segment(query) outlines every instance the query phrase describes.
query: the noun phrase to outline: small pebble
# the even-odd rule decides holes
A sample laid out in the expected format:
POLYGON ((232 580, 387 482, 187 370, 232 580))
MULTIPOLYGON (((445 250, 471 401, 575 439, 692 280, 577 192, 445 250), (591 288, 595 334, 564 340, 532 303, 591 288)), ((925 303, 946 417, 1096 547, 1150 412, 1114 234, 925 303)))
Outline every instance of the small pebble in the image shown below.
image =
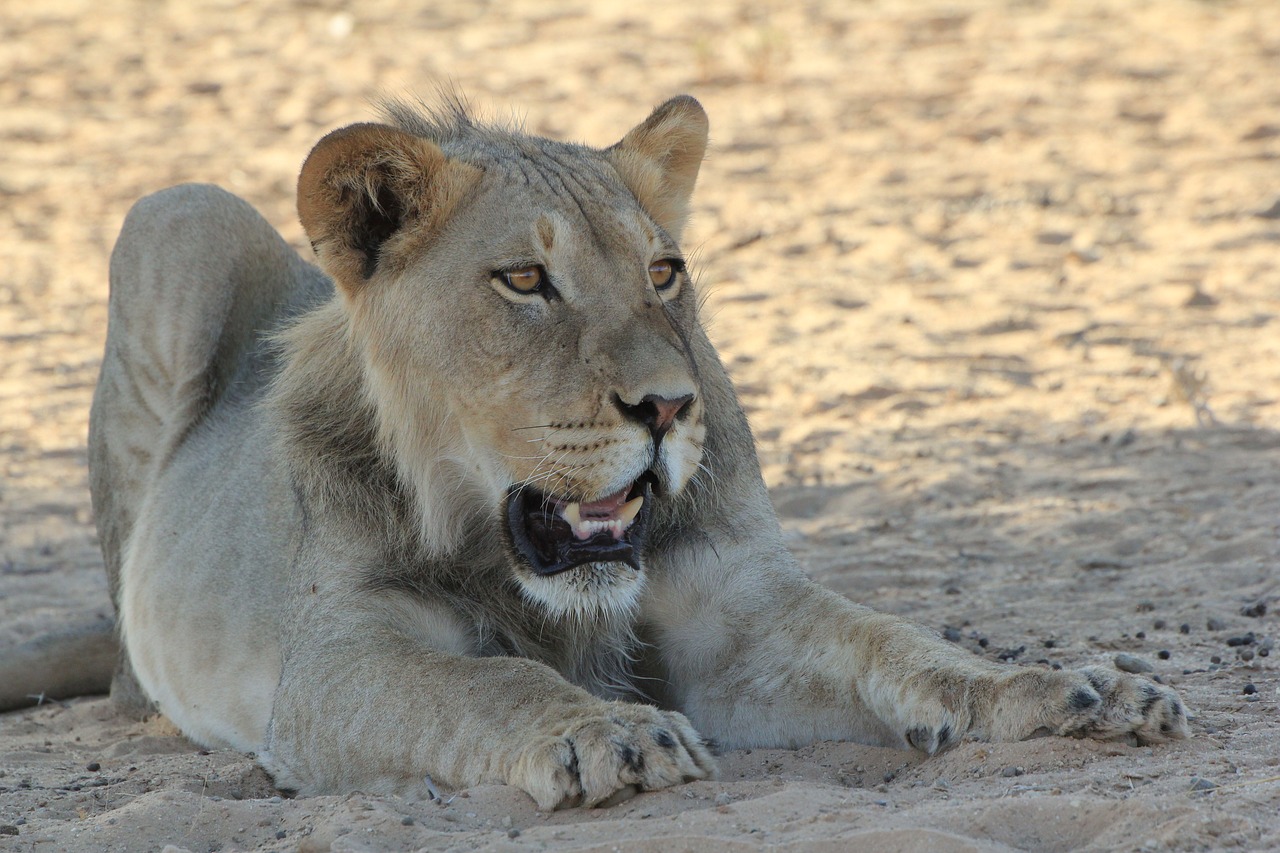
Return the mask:
POLYGON ((1044 649, 1045 648, 1051 649, 1056 647, 1056 641, 1052 639, 1048 639, 1043 642, 1044 649))
POLYGON ((1193 777, 1190 786, 1193 791, 1209 791, 1217 788, 1218 786, 1210 780, 1199 777, 1193 777))
POLYGON ((1168 650, 1160 650, 1157 654, 1158 658, 1162 660, 1169 660, 1171 657, 1171 652, 1168 650))
POLYGON ((18 826, 10 824, 0 825, 0 836, 15 836, 19 835, 19 830, 18 826))
POLYGON ((1001 772, 1002 777, 1011 778, 1023 775, 1025 771, 1022 767, 1006 766, 1001 772))
POLYGON ((1259 618, 1265 615, 1267 611, 1267 604, 1261 600, 1255 603, 1242 608, 1241 614, 1250 618, 1259 618))
POLYGON ((1145 631, 1139 631, 1134 635, 1138 639, 1145 639, 1146 635, 1145 631))
POLYGON ((1137 612, 1152 612, 1155 608, 1155 604, 1150 601, 1142 601, 1137 604, 1136 609, 1137 612))
POLYGON ((1167 625, 1166 620, 1162 619, 1156 619, 1153 624, 1153 628, 1157 630, 1161 630, 1165 629, 1167 625))
POLYGON ((1236 647, 1240 646, 1253 645, 1257 638, 1253 632, 1249 632, 1244 635, 1230 637, 1226 640, 1226 644, 1230 647, 1236 647))
POLYGON ((1206 626, 1209 631, 1219 631, 1223 630, 1227 627, 1225 622, 1221 619, 1216 617, 1212 617, 1207 620, 1206 626))
POLYGON ((1155 668, 1148 661, 1131 654, 1122 652, 1115 655, 1113 662, 1116 668, 1122 671, 1135 674, 1152 672, 1155 668))
POLYGON ((1258 650, 1257 654, 1261 657, 1268 657, 1270 653, 1270 648, 1264 647, 1258 650))
POLYGON ((513 827, 507 831, 508 838, 514 839, 520 836, 520 830, 513 827))
POLYGON ((1213 655, 1210 659, 1211 663, 1216 665, 1217 664, 1221 664, 1222 660, 1221 656, 1217 655, 1213 655))
POLYGON ((281 840, 287 837, 287 830, 280 830, 276 832, 275 837, 277 840, 281 840))
POLYGON ((90 763, 86 766, 86 770, 91 772, 95 772, 100 771, 101 767, 100 763, 95 761, 90 763))
POLYGON ((414 824, 414 819, 410 816, 404 816, 401 821, 401 825, 406 826, 410 826, 414 824))
POLYGON ((958 642, 962 639, 962 635, 959 629, 949 626, 944 628, 943 633, 944 639, 950 642, 958 642))
POLYGON ((1191 627, 1189 623, 1182 623, 1179 627, 1179 632, 1182 634, 1189 634, 1191 630, 1191 627))
POLYGON ((720 792, 715 796, 714 801, 715 805, 720 806, 729 806, 733 801, 732 797, 726 792, 720 792))
POLYGON ((1257 687, 1252 683, 1247 683, 1242 690, 1243 694, 1248 695, 1252 695, 1257 693, 1257 687))
POLYGON ((1240 660, 1246 662, 1252 661, 1254 659, 1255 653, 1252 649, 1244 648, 1238 649, 1237 655, 1240 660))

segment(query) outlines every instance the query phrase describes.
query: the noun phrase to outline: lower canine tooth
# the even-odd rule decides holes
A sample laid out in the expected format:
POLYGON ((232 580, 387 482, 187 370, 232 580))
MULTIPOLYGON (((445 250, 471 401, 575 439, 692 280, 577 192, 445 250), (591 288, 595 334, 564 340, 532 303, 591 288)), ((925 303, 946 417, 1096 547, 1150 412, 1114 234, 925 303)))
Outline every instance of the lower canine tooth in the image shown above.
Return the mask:
POLYGON ((639 496, 623 504, 616 513, 616 519, 620 529, 624 530, 630 525, 637 515, 641 508, 644 502, 644 496, 639 496))

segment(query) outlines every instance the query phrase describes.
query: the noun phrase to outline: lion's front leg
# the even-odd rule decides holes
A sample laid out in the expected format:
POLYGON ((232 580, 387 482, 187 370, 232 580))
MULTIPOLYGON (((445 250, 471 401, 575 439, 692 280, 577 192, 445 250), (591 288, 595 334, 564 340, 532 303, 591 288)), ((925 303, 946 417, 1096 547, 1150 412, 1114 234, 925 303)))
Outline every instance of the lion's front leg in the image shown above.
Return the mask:
POLYGON ((651 790, 714 775, 714 762, 702 739, 683 715, 650 707, 601 700, 572 685, 545 665, 519 658, 478 658, 434 649, 430 630, 398 630, 404 607, 360 616, 359 609, 346 605, 307 617, 327 624, 327 632, 295 631, 275 699, 263 763, 281 786, 313 794, 360 790, 373 793, 401 793, 424 789, 424 777, 451 788, 482 784, 511 784, 528 792, 542 809, 598 804, 632 790, 651 790))
POLYGON ((786 568, 756 567, 753 571, 725 572, 700 590, 685 582, 671 598, 659 584, 649 614, 672 689, 671 703, 683 710, 701 731, 729 746, 794 746, 820 739, 846 739, 887 746, 911 746, 933 754, 967 736, 996 741, 1021 740, 1040 732, 1110 738, 1130 734, 1147 743, 1187 736, 1186 712, 1174 691, 1150 681, 1095 667, 1073 672, 996 664, 971 655, 907 620, 859 607, 786 568))
POLYGON ((1144 679, 1094 666, 1075 671, 997 664, 976 657, 944 641, 919 626, 895 617, 851 607, 851 615, 834 618, 846 626, 832 641, 848 649, 853 687, 869 708, 910 746, 932 754, 967 736, 990 741, 1018 741, 1040 733, 1078 735, 1106 739, 1132 734, 1142 743, 1154 743, 1187 736, 1186 712, 1174 690, 1144 679))

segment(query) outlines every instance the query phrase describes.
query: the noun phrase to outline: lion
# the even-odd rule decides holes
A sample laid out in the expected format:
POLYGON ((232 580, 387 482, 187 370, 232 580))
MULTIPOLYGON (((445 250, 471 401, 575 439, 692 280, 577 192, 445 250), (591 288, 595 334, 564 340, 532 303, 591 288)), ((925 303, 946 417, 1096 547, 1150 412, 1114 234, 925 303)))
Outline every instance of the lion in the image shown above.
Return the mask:
POLYGON ((1064 671, 996 663, 971 655, 916 624, 854 604, 808 579, 785 546, 732 383, 700 323, 698 294, 679 243, 708 138, 708 117, 692 96, 666 101, 614 145, 598 150, 475 121, 457 101, 432 109, 393 101, 383 121, 334 130, 312 149, 298 177, 297 210, 320 268, 300 258, 250 205, 215 186, 178 186, 141 199, 127 216, 111 259, 108 339, 90 422, 91 493, 117 617, 121 656, 112 694, 162 712, 197 744, 253 752, 282 789, 311 794, 510 784, 528 793, 541 809, 600 805, 637 792, 715 777, 715 748, 795 747, 826 738, 939 752, 965 738, 1010 742, 1043 733, 1162 742, 1188 736, 1186 709, 1171 688, 1101 667, 1064 671))

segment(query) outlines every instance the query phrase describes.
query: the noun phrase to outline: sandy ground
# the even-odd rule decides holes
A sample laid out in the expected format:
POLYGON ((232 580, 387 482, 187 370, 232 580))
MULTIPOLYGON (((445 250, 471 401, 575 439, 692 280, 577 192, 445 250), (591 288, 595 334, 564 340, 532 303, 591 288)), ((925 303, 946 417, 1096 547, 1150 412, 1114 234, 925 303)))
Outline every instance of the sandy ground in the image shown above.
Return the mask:
POLYGON ((498 786, 461 792, 448 804, 373 797, 283 799, 245 755, 197 750, 161 720, 133 724, 98 697, 0 716, 0 847, 19 850, 322 849, 985 850, 1280 848, 1280 652, 1266 655, 1280 623, 1280 12, 1273 3, 1067 0, 912 2, 448 2, 146 2, 50 0, 5 6, 0 33, 0 647, 68 621, 110 614, 87 498, 84 434, 105 325, 106 257, 126 209, 138 196, 180 181, 213 181, 245 196, 301 247, 292 201, 297 165, 324 130, 372 116, 369 99, 455 80, 480 107, 500 116, 517 110, 532 131, 607 145, 669 94, 693 92, 711 113, 714 147, 702 174, 691 235, 709 322, 756 429, 763 466, 795 548, 815 578, 858 600, 923 621, 984 656, 1075 666, 1133 653, 1180 691, 1197 714, 1192 741, 1157 749, 1048 738, 1012 745, 965 744, 938 758, 844 744, 724 755, 721 780, 642 796, 612 809, 539 815, 524 794, 498 786))

